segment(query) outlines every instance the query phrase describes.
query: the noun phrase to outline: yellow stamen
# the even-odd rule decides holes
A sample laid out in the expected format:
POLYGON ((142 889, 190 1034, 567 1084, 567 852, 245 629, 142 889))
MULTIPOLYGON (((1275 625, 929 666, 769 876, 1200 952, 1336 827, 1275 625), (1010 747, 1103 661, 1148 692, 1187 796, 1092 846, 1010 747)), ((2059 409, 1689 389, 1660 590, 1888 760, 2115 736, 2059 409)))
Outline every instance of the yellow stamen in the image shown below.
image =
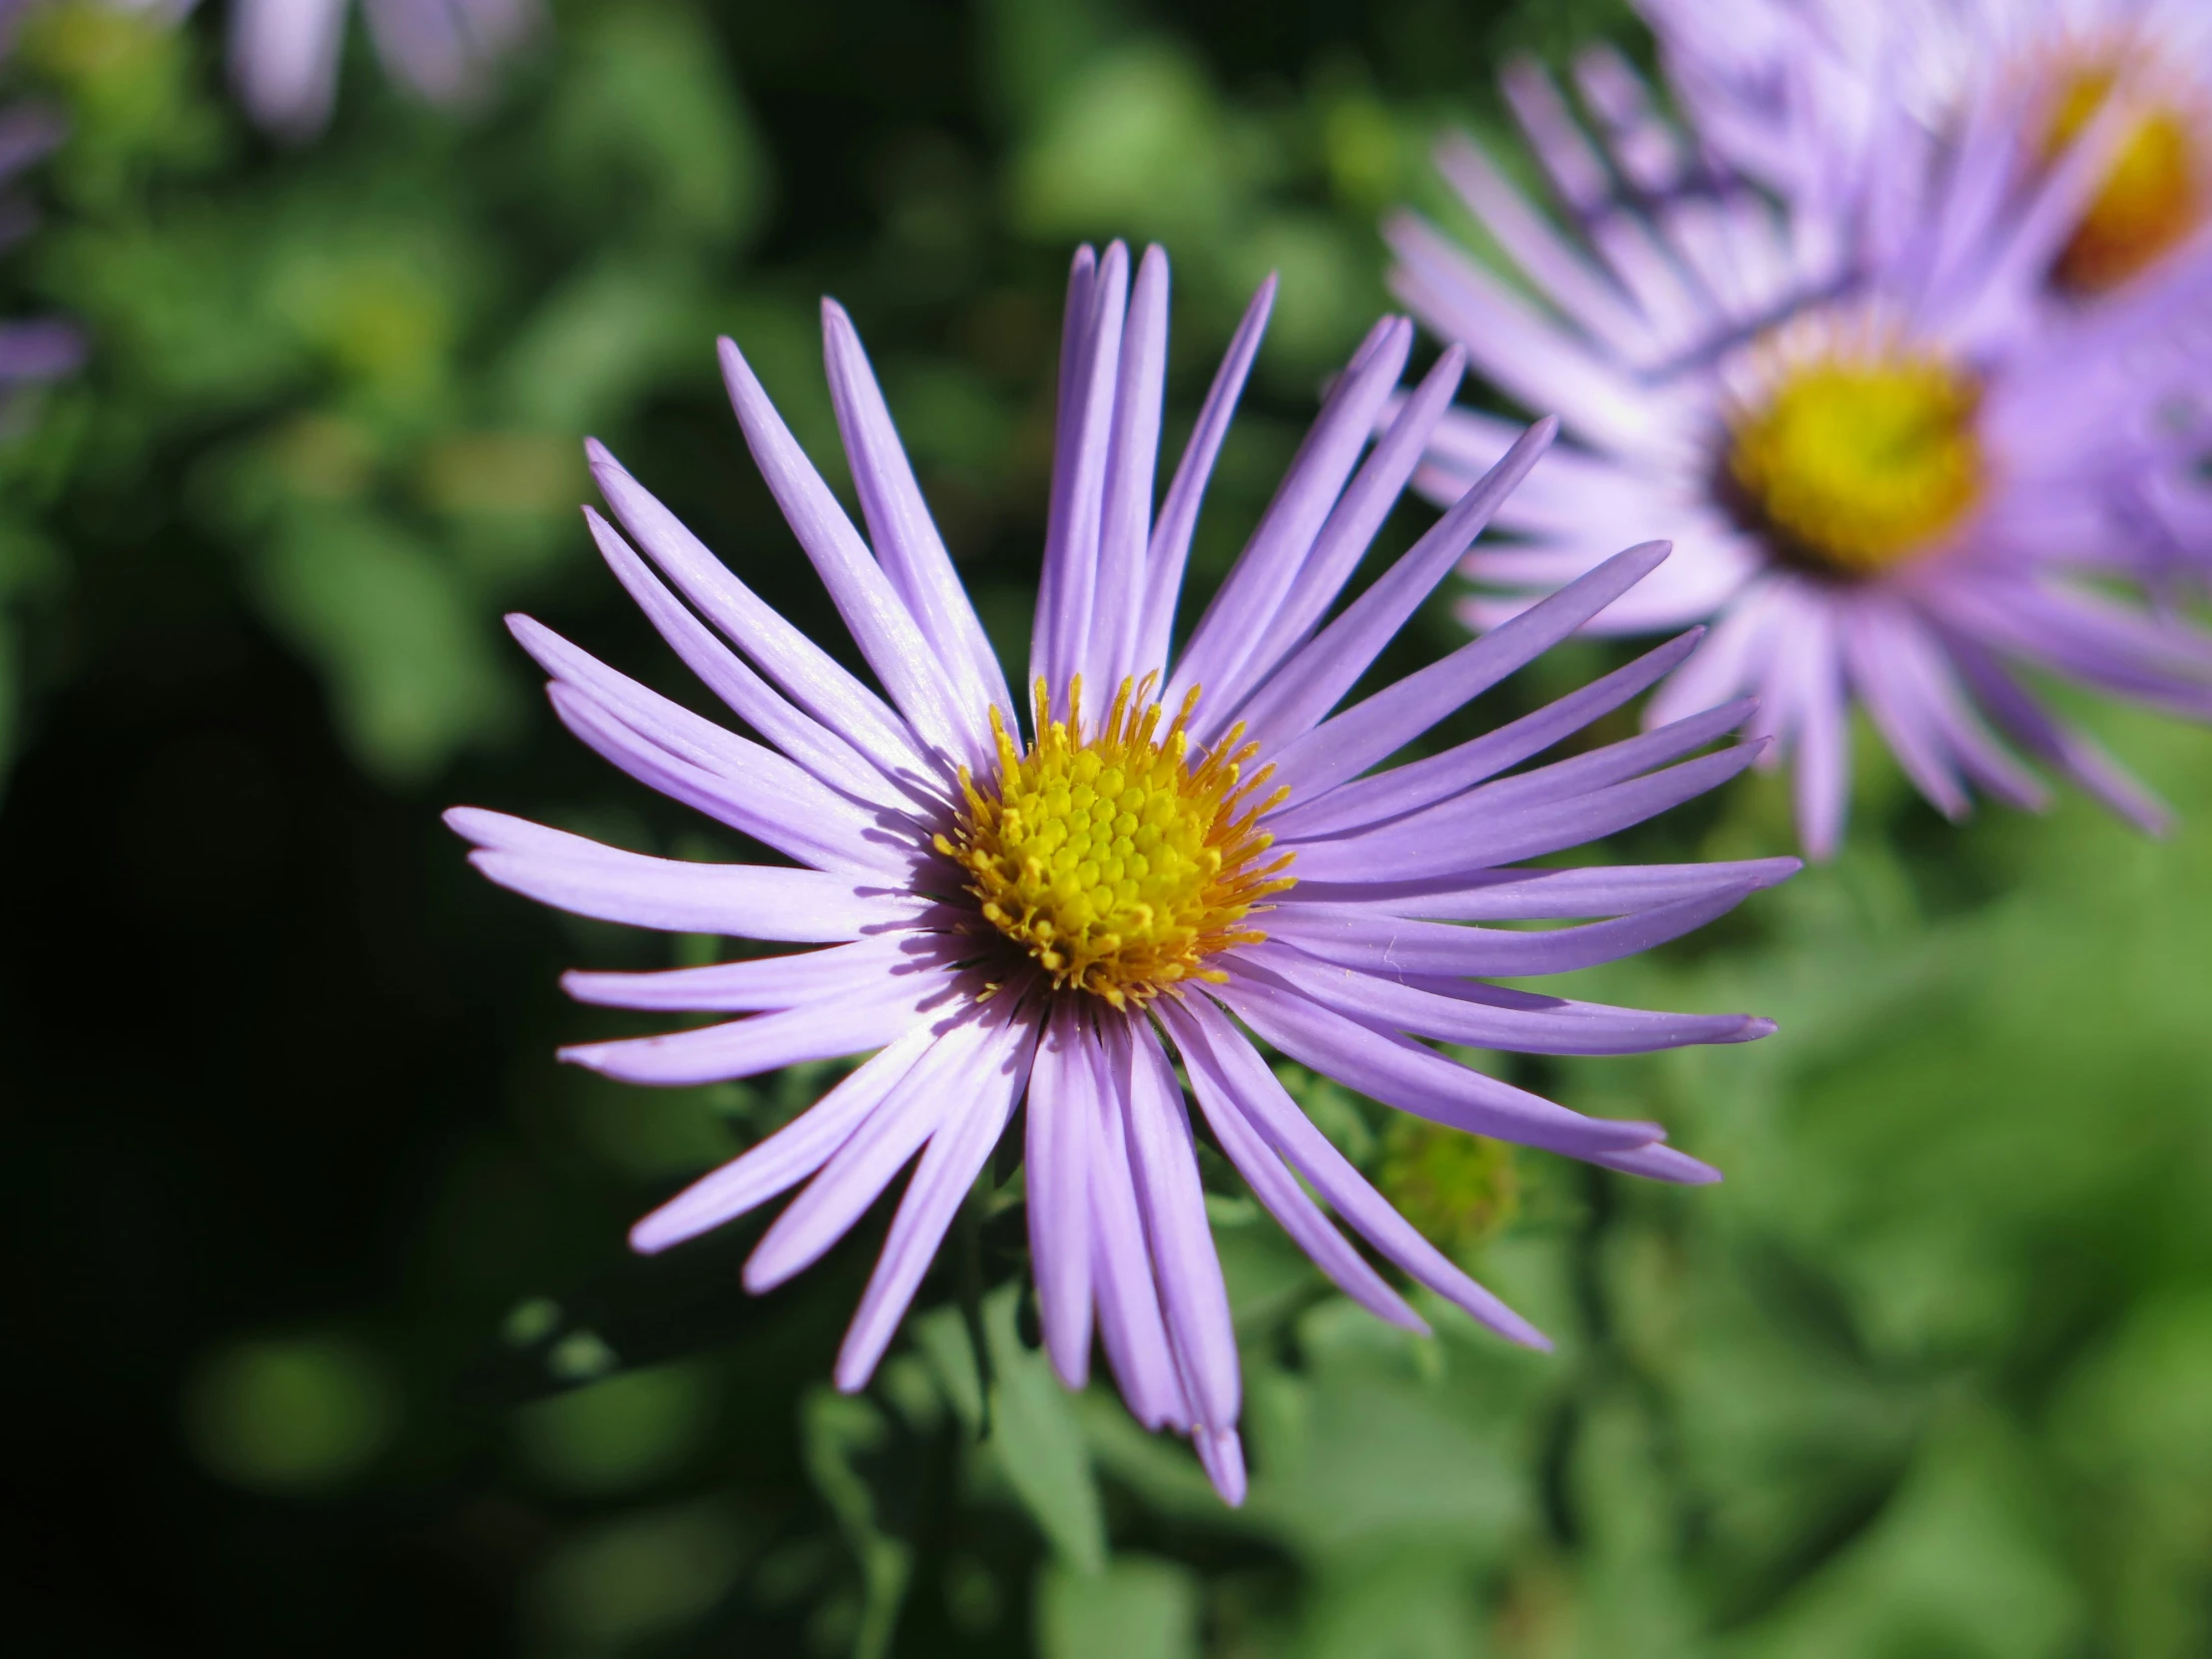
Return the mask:
POLYGON ((1061 989, 1087 990, 1117 1009, 1144 1002, 1192 978, 1219 981, 1227 976, 1206 959, 1221 950, 1265 937, 1247 921, 1258 901, 1295 883, 1283 874, 1293 854, 1264 859, 1273 838, 1256 826, 1289 792, 1259 795, 1273 767, 1239 781, 1257 750, 1236 727, 1193 766, 1187 729, 1200 694, 1193 688, 1164 734, 1153 674, 1140 683, 1124 678, 1099 733, 1083 737, 1080 676, 1069 687, 1067 721, 1053 721, 1045 682, 1034 687, 1036 741, 1022 754, 994 710, 991 717, 998 750, 997 778, 981 784, 961 771, 965 806, 949 834, 936 836, 936 849, 962 867, 984 920, 1024 949, 1061 989))
MULTIPOLYGON (((2103 292, 2142 271, 2188 236, 2203 218, 2204 166, 2193 127, 2179 110, 2155 104, 2136 120, 2122 141, 2101 185, 2054 264, 2053 275, 2061 285, 2082 292, 2103 292)), ((2114 88, 2117 76, 2110 67, 2076 70, 2062 86, 2045 143, 2045 157, 2055 157, 2082 134, 2114 88)))
POLYGON ((1745 509, 1785 556, 1833 575, 1858 577, 1879 573, 1933 546, 1965 515, 1979 495, 1985 467, 1975 421, 1980 391, 1973 377, 1930 354, 1895 345, 1853 345, 1786 365, 1762 402, 1732 419, 1725 469, 1745 509))

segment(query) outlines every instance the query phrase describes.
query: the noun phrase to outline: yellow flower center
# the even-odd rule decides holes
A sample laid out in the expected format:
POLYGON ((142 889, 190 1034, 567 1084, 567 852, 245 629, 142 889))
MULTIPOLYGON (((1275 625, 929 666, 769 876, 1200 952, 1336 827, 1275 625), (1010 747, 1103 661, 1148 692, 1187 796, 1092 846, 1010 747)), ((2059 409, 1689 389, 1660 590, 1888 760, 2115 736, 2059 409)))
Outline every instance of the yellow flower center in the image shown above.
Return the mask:
POLYGON ((1293 854, 1262 861, 1273 839, 1256 826, 1289 792, 1254 799, 1274 768, 1239 782, 1258 745, 1241 744, 1241 725, 1192 765, 1187 727, 1200 695, 1194 688, 1165 733, 1158 732, 1163 710, 1152 698, 1157 675, 1138 683, 1125 679, 1097 735, 1083 736, 1080 676, 1069 687, 1069 720, 1053 721, 1045 682, 1035 685, 1036 741, 1022 754, 993 710, 999 762, 995 780, 981 786, 962 769, 965 808, 935 847, 963 869, 985 920, 1031 956, 1057 988, 1086 990, 1118 1009, 1148 1000, 1189 977, 1219 981, 1227 975, 1203 965, 1212 953, 1265 936, 1245 922, 1258 901, 1295 883, 1282 875, 1293 854))
MULTIPOLYGON (((2084 293, 2113 288, 2166 254, 2193 230, 2202 216, 2202 168, 2192 127, 2178 110, 2158 105, 2140 117, 2127 134, 2098 191, 2054 264, 2054 276, 2064 286, 2084 293)), ((2082 133, 2114 87, 2116 76, 2110 68, 2079 70, 2068 78, 2056 107, 2045 146, 2046 157, 2054 157, 2082 133)))
POLYGON ((1930 547, 1967 512, 1979 493, 1985 466, 1974 421, 1979 395, 1975 380, 1932 355, 1897 349, 1865 355, 1831 354, 1790 366, 1762 405, 1744 410, 1732 421, 1726 471, 1750 514, 1787 557, 1834 575, 1868 577, 1930 547))

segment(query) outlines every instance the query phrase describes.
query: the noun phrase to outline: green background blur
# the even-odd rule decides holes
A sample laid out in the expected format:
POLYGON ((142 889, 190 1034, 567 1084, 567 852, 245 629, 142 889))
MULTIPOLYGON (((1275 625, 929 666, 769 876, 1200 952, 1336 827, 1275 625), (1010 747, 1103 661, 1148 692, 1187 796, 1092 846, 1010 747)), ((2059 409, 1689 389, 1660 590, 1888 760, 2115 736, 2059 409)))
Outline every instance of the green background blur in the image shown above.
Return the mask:
MULTIPOLYGON (((1003 648, 1023 639, 1043 518, 1060 282, 1079 238, 1159 238, 1176 259, 1169 440, 1176 445, 1251 286, 1280 270, 1278 318, 1202 525, 1194 583, 1218 580, 1296 443, 1320 382, 1384 304, 1375 218, 1394 201, 1436 204, 1424 154, 1450 122, 1497 132, 1496 65, 1606 35, 1649 55, 1617 5, 1375 0, 1371 4, 575 0, 487 109, 455 118, 393 94, 356 37, 333 131, 296 152, 255 139, 222 97, 217 10, 175 35, 66 7, 35 22, 8 74, 71 110, 75 137, 37 177, 46 224, 6 268, 13 309, 64 308, 95 340, 87 371, 0 421, 0 1192, 11 1654, 1022 1654, 1082 1659, 2187 1657, 2212 1640, 2212 737, 2125 717, 2089 717, 2189 815, 2174 840, 2148 843, 2069 798, 2048 817, 1938 823, 1867 745, 1849 852, 1659 956, 1579 977, 1581 995, 1778 1016, 1771 1042, 1639 1059, 1509 1064, 1580 1109, 1657 1116, 1731 1179, 1701 1192, 1650 1187, 1535 1154, 1458 1159, 1330 1086, 1290 1078, 1326 1129, 1560 1344, 1549 1360, 1508 1350, 1432 1304, 1433 1343, 1384 1328, 1332 1294, 1213 1163, 1216 1220, 1245 1344, 1252 1500, 1224 1510, 1180 1442, 1144 1436, 1105 1387, 1067 1397, 1028 1348, 1014 1188, 953 1243, 875 1388, 844 1400, 822 1383, 882 1217, 793 1287, 753 1302, 734 1273, 759 1223, 648 1264, 625 1254, 628 1221, 813 1098, 827 1069, 705 1090, 635 1091, 554 1066, 557 1042, 631 1027, 558 997, 562 966, 658 966, 723 948, 560 918, 477 881, 435 813, 466 800, 681 856, 742 850, 598 763, 557 729, 497 617, 522 605, 615 663, 699 703, 588 549, 579 436, 599 434, 756 586, 827 640, 842 636, 750 466, 714 375, 712 336, 737 334, 817 458, 838 476, 813 306, 834 292, 859 322, 955 556, 1003 648)), ((1781 789, 1756 780, 1621 840, 1621 857, 1741 856, 1792 849, 1781 789)), ((1616 660, 1575 644, 1473 712, 1486 725, 1616 660)), ((1439 603, 1395 666, 1454 639, 1439 603)))

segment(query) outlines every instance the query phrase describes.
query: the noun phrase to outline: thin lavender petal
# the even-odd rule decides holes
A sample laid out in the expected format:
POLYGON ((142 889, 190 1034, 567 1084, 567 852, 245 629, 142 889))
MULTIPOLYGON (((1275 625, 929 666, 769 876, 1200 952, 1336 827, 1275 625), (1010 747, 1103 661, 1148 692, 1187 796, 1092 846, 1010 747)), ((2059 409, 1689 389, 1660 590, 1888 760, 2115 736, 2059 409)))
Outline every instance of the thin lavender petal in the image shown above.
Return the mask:
POLYGON ((1732 779, 1762 755, 1763 744, 1747 743, 1626 783, 1613 785, 1567 801, 1501 812, 1494 821, 1453 801, 1357 835, 1304 845, 1299 852, 1300 880, 1355 882, 1378 873, 1394 880, 1440 877, 1542 855, 1586 843, 1643 821, 1732 779))
POLYGON ((1141 671, 1166 665, 1188 551, 1211 472, 1264 333, 1277 289, 1277 278, 1271 274, 1251 300, 1213 381, 1156 522, 1145 562, 1145 592, 1133 661, 1141 671))
POLYGON ((643 1254, 656 1254, 735 1220, 812 1176, 848 1142, 939 1037, 932 1028, 917 1026, 853 1070, 801 1115, 738 1158, 707 1175, 639 1221, 629 1234, 631 1248, 643 1254))
POLYGON ((1239 713, 1251 737, 1271 745, 1286 745, 1315 726, 1342 699, 1486 525, 1495 508, 1552 440, 1557 422, 1547 419, 1537 422, 1502 460, 1408 551, 1315 638, 1288 658, 1239 713))
POLYGON ((1096 1074, 1088 1060, 1080 1015, 1072 997, 1055 1003, 1038 1044, 1027 1095, 1024 1166, 1027 1226, 1044 1346, 1058 1376, 1067 1386, 1080 1389, 1087 1382, 1092 1331, 1092 1222, 1087 1163, 1088 1123, 1099 1111, 1096 1074))
POLYGON ((958 689, 907 608, 781 417, 734 341, 724 336, 718 343, 726 387, 758 468, 860 651, 896 706, 924 742, 972 767, 986 766, 994 754, 982 708, 962 705, 958 689))
POLYGON ((743 1269, 744 1287, 755 1294, 763 1294, 811 1267, 856 1223, 926 1140, 977 1089, 978 1071, 1006 1031, 1008 1008, 986 1004, 968 1009, 940 1033, 762 1237, 743 1269))
POLYGON ((1045 552, 1045 567, 1032 638, 1031 679, 1043 678, 1052 692, 1055 715, 1065 716, 1065 689, 1083 656, 1095 603, 1100 532, 1103 524, 1103 491, 1128 294, 1128 258, 1125 244, 1111 243, 1087 286, 1091 300, 1073 339, 1073 363, 1062 363, 1062 420, 1055 434, 1056 465, 1045 552))
POLYGON ((1210 1051, 1203 1045, 1179 1042, 1196 1098, 1222 1148, 1262 1204, 1313 1262, 1344 1292, 1385 1322, 1426 1335, 1426 1323, 1340 1234, 1284 1166, 1280 1157, 1238 1109, 1233 1088, 1214 1065, 1210 1051))
POLYGON ((873 991, 826 1005, 810 1005, 657 1036, 574 1045, 559 1050, 557 1058, 623 1081, 660 1086, 687 1086, 749 1077, 797 1063, 842 1057, 880 1047, 908 1031, 957 994, 952 973, 939 971, 904 981, 887 981, 873 991))
POLYGON ((833 404, 870 535, 885 573, 926 636, 936 643, 963 701, 978 708, 996 705, 1010 717, 1018 713, 999 664, 933 523, 858 335, 841 306, 824 300, 826 359, 833 404))
POLYGON ((1431 806, 1553 746, 1652 686, 1694 650, 1705 630, 1696 628, 1543 708, 1442 753, 1353 781, 1279 811, 1267 823, 1278 840, 1319 837, 1351 830, 1431 806))
POLYGON ((881 1253, 840 1348, 833 1372, 835 1386, 849 1393, 864 1386, 891 1341, 950 1224, 1003 1131, 1028 1074, 1037 1024, 1032 1012, 1016 1015, 986 1047, 966 1079, 961 1106, 932 1138, 894 1216, 881 1253))
POLYGON ((752 864, 702 864, 634 854, 494 812, 463 808, 445 814, 447 825, 479 846, 470 861, 497 883, 574 913, 651 928, 795 942, 842 942, 879 928, 909 925, 929 907, 929 900, 825 872, 752 864))
POLYGON ((573 970, 562 975, 561 986, 574 999, 588 1004, 646 1010, 747 1012, 777 1010, 865 990, 885 981, 948 964, 953 949, 930 934, 900 932, 809 952, 729 961, 696 967, 646 972, 594 972, 573 970))
POLYGON ((1371 913, 1456 921, 1559 920, 1628 914, 1738 886, 1756 890, 1776 885, 1804 867, 1797 857, 1701 863, 1486 870, 1456 881, 1332 884, 1302 880, 1281 902, 1281 912, 1306 903, 1357 908, 1371 913))
POLYGON ((1099 1039, 1086 1028, 1086 1047, 1098 1081, 1093 1093, 1096 1113, 1088 1127, 1088 1155, 1099 1334, 1119 1388, 1132 1413, 1149 1428, 1189 1428, 1194 1415, 1175 1366, 1155 1280, 1152 1254, 1130 1166, 1126 1120, 1130 1073, 1126 1063, 1117 1070, 1099 1039))
POLYGON ((901 811, 932 797, 909 795, 835 732, 796 708, 720 641, 664 586, 618 532, 594 508, 584 508, 587 524, 609 567, 680 658, 714 694, 779 750, 830 787, 877 805, 901 811))
POLYGON ((1261 971, 1240 962, 1227 983, 1208 990, 1276 1048, 1362 1094, 1450 1127, 1581 1158, 1598 1151, 1623 1151, 1663 1138, 1663 1130, 1650 1123, 1589 1118, 1437 1055, 1406 1039, 1344 1016, 1261 977, 1261 971))
POLYGON ((914 781, 941 792, 948 786, 941 765, 924 753, 903 720, 876 695, 731 573, 662 503, 637 483, 596 439, 586 442, 594 476, 619 521, 684 596, 802 708, 863 752, 887 776, 914 781))
POLYGON ((1698 1044, 1743 1042, 1772 1034, 1773 1022, 1745 1015, 1695 1015, 1629 1009, 1551 999, 1551 1006, 1535 1010, 1500 1007, 1433 991, 1394 973, 1352 969, 1313 958, 1277 940, 1240 948, 1240 955, 1263 966, 1293 988, 1346 1015, 1424 1038, 1526 1053, 1599 1055, 1635 1053, 1698 1044))
POLYGON ((1107 1024, 1109 1052, 1131 1048, 1128 1134, 1132 1165, 1170 1336, 1183 1365, 1184 1382, 1199 1426, 1219 1430, 1235 1425, 1241 1400, 1241 1376, 1227 1293, 1206 1215, 1195 1147, 1181 1090, 1151 1025, 1127 1017, 1107 1024))
POLYGON ((1170 680, 1165 701, 1175 707, 1193 686, 1204 686, 1210 695, 1193 726, 1193 739, 1202 742, 1227 724, 1230 713, 1268 665, 1253 660, 1253 650, 1293 591, 1317 536, 1343 493, 1383 405, 1400 377, 1411 344, 1412 328, 1403 318, 1385 317, 1376 324, 1329 395, 1256 530, 1194 630, 1170 680))
POLYGON ((1135 281, 1122 349, 1106 473, 1094 611, 1081 669, 1088 681, 1109 697, 1124 677, 1136 676, 1157 665, 1138 661, 1135 652, 1145 589, 1153 494, 1164 397, 1167 354, 1169 275, 1166 254, 1156 245, 1147 248, 1135 281))
POLYGON ((1207 1053, 1209 1069, 1232 1094, 1239 1109, 1348 1225, 1414 1279, 1508 1340, 1541 1351, 1552 1346, 1536 1329, 1468 1277, 1413 1229, 1356 1170, 1290 1098, 1264 1060, 1221 1011, 1204 997, 1193 997, 1178 1005, 1163 1004, 1162 1016, 1186 1057, 1196 1049, 1207 1053))
POLYGON ((1358 907, 1314 904, 1286 905, 1273 914, 1268 931, 1320 959, 1367 972, 1519 977, 1580 970, 1636 954, 1690 932, 1729 911, 1755 888, 1747 884, 1722 887, 1614 919, 1546 930, 1513 930, 1380 915, 1358 907))
POLYGON ((1418 465, 1426 443, 1446 409, 1464 373, 1464 349, 1448 347, 1411 396, 1400 401, 1394 417, 1328 518, 1281 606, 1247 659, 1244 681, 1251 684, 1265 678, 1286 654, 1311 636, 1358 566, 1418 465))

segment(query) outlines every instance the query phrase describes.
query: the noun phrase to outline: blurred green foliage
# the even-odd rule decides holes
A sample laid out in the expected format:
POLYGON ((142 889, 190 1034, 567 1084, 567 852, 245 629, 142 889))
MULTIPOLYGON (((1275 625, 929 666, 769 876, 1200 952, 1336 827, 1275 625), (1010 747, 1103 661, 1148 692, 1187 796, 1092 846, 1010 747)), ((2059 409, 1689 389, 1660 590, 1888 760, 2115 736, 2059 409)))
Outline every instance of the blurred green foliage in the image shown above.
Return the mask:
MULTIPOLYGON (((1707 933, 1574 986, 1595 998, 1775 1014, 1784 1035, 1751 1047, 1510 1067, 1586 1110, 1656 1116, 1731 1179, 1693 1193, 1447 1144, 1292 1067, 1285 1078, 1329 1136, 1559 1342, 1551 1358, 1506 1349, 1427 1297, 1432 1342, 1383 1327, 1336 1296, 1215 1161, 1211 1207, 1245 1350, 1252 1499, 1225 1510, 1181 1443, 1145 1434, 1104 1385, 1067 1395, 1032 1345, 1017 1169, 987 1176, 879 1382, 847 1399, 823 1381, 879 1232, 759 1303, 734 1274, 757 1225, 651 1263, 625 1256, 628 1218, 804 1108, 830 1068, 697 1090, 633 1091, 552 1065, 555 1043, 633 1026, 557 999, 558 967, 705 961, 731 947, 549 916, 475 884, 432 812, 468 798, 685 857, 723 843, 575 751, 533 699, 498 616, 525 603, 630 670, 681 687, 580 533, 581 436, 600 434, 779 606, 839 638, 748 463, 713 374, 712 335, 734 332, 827 471, 839 475, 812 308, 829 291, 851 307, 993 638, 1016 653, 1035 588, 1060 282, 1075 238, 1161 237, 1177 261, 1171 442, 1253 283, 1283 274, 1278 321, 1201 526, 1195 579, 1218 578, 1296 442, 1319 382, 1383 305, 1375 214, 1433 194, 1423 153, 1442 123, 1497 124, 1489 77, 1506 52, 1634 36, 1619 5, 1149 8, 1091 0, 772 7, 679 0, 574 0, 485 111, 440 115, 385 88, 356 39, 334 130, 297 151, 263 144, 224 100, 214 11, 177 33, 81 4, 37 16, 10 73, 69 107, 74 136, 41 175, 47 223, 13 265, 27 292, 85 322, 94 360, 0 432, 0 746, 22 759, 0 831, 0 1166, 9 1176, 11 1466, 46 1520, 17 1621, 33 1652, 928 1653, 1320 1659, 2189 1655, 2212 1651, 2212 1057, 2203 1035, 2212 911, 2212 782, 2203 735, 2092 715, 2188 814, 2173 841, 2145 842, 2070 799, 2047 818, 1936 825, 1868 746, 1851 850, 1707 933)), ((1789 847, 1780 788, 1757 780, 1624 840, 1624 857, 1739 856, 1789 847)), ((1594 644, 1562 651, 1474 714, 1509 715, 1610 662, 1594 644)), ((1398 665, 1453 638, 1439 606, 1398 665)))

